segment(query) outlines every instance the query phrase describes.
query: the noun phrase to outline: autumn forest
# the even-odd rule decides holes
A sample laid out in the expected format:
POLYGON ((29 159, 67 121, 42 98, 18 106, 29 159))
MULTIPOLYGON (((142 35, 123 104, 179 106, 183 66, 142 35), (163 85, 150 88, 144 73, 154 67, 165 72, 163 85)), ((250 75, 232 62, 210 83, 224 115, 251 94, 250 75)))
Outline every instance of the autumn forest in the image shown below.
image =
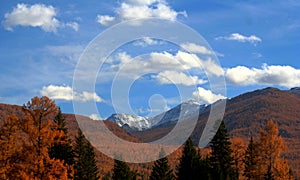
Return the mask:
POLYGON ((157 155, 160 159, 152 163, 140 164, 128 164, 124 162, 116 160, 113 161, 113 167, 105 168, 108 164, 104 162, 101 158, 109 159, 103 155, 99 156, 97 150, 96 151, 78 128, 74 137, 67 127, 67 122, 59 107, 52 100, 44 96, 40 98, 35 96, 32 100, 22 106, 22 112, 18 113, 8 112, 7 116, 1 116, 0 127, 0 179, 46 179, 77 179, 83 180, 106 179, 210 179, 214 180, 237 179, 267 179, 265 180, 279 179, 286 180, 295 178, 293 170, 285 156, 286 149, 286 145, 283 138, 279 135, 278 124, 270 119, 260 131, 257 136, 249 136, 248 140, 230 136, 223 121, 212 141, 207 148, 200 149, 194 145, 192 139, 188 139, 183 147, 178 149, 178 153, 165 157, 163 148, 157 155))

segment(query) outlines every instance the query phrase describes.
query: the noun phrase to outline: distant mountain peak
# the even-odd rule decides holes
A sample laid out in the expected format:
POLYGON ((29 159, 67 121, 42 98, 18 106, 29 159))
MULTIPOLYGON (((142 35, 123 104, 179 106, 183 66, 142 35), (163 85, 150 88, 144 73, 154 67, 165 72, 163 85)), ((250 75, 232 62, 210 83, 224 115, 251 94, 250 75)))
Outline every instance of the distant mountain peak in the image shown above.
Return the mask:
POLYGON ((150 128, 151 126, 151 125, 146 117, 144 117, 133 115, 121 113, 116 113, 118 114, 113 114, 109 117, 106 119, 113 122, 117 124, 121 127, 128 125, 130 128, 139 130, 139 131, 150 128))
POLYGON ((153 126, 155 126, 169 122, 178 120, 180 118, 187 119, 191 118, 189 116, 202 110, 208 106, 206 105, 201 105, 200 102, 199 102, 194 99, 190 99, 186 101, 169 110, 158 115, 150 118, 139 116, 127 114, 120 113, 116 114, 112 114, 111 116, 106 119, 117 124, 121 127, 123 127, 127 129, 130 128, 134 130, 142 131, 150 128, 153 126))

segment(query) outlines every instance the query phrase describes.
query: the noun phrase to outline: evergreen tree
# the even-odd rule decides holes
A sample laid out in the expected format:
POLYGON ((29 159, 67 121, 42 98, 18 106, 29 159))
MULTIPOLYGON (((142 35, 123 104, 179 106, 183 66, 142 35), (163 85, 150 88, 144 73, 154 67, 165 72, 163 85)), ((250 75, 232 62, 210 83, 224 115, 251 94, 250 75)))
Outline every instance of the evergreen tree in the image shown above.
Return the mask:
POLYGON ((150 180, 158 180, 156 179, 165 180, 174 180, 175 178, 173 172, 173 171, 170 167, 168 163, 168 159, 165 157, 165 153, 162 148, 159 154, 159 159, 154 163, 150 177, 150 180))
POLYGON ((210 159, 211 167, 212 165, 211 174, 213 179, 223 180, 232 179, 237 179, 237 174, 236 176, 235 172, 232 167, 233 160, 231 155, 232 151, 231 147, 231 143, 229 140, 229 136, 224 122, 222 121, 218 130, 211 142, 210 145, 212 152, 210 159))
POLYGON ((199 162, 200 163, 196 164, 196 169, 197 177, 198 177, 203 180, 210 180, 211 178, 210 171, 211 167, 209 158, 208 156, 204 157, 204 158, 199 155, 199 157, 201 157, 199 162))
POLYGON ((255 179, 255 175, 256 163, 257 165, 256 160, 255 148, 254 145, 253 138, 252 135, 246 151, 245 153, 244 166, 245 164, 244 174, 243 174, 248 180, 255 179))
POLYGON ((74 152, 72 148, 71 141, 71 140, 68 134, 68 128, 67 130, 65 119, 61 112, 60 107, 57 115, 56 115, 54 119, 55 127, 56 130, 61 132, 63 134, 62 135, 58 140, 57 138, 53 146, 50 148, 49 153, 50 157, 53 158, 57 159, 62 160, 69 165, 73 165, 74 163, 74 152))
POLYGON ((177 174, 178 180, 189 179, 198 179, 200 174, 197 170, 199 166, 200 159, 200 155, 196 150, 190 137, 186 142, 184 146, 183 153, 180 159, 180 163, 178 167, 177 168, 177 174))
POLYGON ((76 143, 74 151, 75 151, 75 155, 74 174, 74 179, 77 180, 95 180, 99 179, 99 175, 98 168, 96 164, 96 156, 93 148, 89 141, 85 138, 81 130, 78 131, 78 135, 76 138, 76 143))
POLYGON ((54 123, 57 125, 56 129, 62 131, 66 134, 68 133, 68 130, 66 126, 66 122, 64 117, 61 111, 60 106, 58 109, 58 112, 54 119, 54 123))
POLYGON ((122 161, 115 159, 114 161, 114 165, 112 179, 115 180, 135 180, 136 178, 136 173, 130 170, 129 166, 123 161, 122 161))

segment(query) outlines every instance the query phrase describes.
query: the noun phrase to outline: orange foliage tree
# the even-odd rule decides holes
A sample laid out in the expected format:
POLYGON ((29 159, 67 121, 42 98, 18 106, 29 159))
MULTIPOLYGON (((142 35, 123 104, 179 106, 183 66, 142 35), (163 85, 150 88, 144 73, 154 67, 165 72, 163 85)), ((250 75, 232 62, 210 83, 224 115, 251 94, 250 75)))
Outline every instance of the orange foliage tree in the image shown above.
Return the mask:
POLYGON ((233 168, 236 172, 237 175, 239 179, 243 179, 242 174, 242 173, 244 170, 244 162, 245 148, 245 144, 243 140, 243 139, 236 137, 231 139, 230 138, 231 144, 232 154, 231 154, 233 161, 233 168))
POLYGON ((36 97, 32 98, 23 108, 25 115, 24 117, 20 119, 15 116, 11 116, 0 128, 0 143, 1 145, 0 156, 1 165, 3 161, 6 168, 0 167, 0 179, 41 179, 45 180, 56 179, 67 179, 67 171, 69 168, 64 162, 57 159, 51 159, 49 156, 48 150, 58 138, 63 136, 62 132, 56 130, 55 125, 51 119, 54 117, 57 112, 57 108, 54 102, 45 96, 40 98, 36 97))
POLYGON ((284 153, 283 153, 285 146, 282 137, 278 136, 278 125, 271 120, 266 124, 264 129, 260 131, 260 136, 258 140, 255 144, 256 153, 256 170, 253 175, 254 179, 267 179, 284 180, 293 179, 291 172, 291 169, 286 159, 283 157, 284 153))
POLYGON ((24 159, 23 152, 23 148, 18 145, 21 144, 22 137, 16 132, 18 132, 18 128, 17 124, 19 119, 14 115, 11 116, 7 118, 0 126, 0 179, 21 179, 22 175, 20 174, 23 174, 19 171, 22 167, 22 165, 18 162, 22 162, 24 159))

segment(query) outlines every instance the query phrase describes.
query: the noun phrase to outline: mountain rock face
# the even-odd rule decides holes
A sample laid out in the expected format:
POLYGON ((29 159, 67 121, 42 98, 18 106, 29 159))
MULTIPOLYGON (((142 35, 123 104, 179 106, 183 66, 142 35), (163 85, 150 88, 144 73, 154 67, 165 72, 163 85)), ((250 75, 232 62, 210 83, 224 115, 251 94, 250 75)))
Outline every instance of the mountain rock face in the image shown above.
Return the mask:
POLYGON ((132 128, 130 129, 135 130, 141 131, 147 129, 151 127, 151 124, 146 117, 137 116, 135 115, 124 114, 118 113, 120 114, 112 114, 109 118, 108 116, 107 120, 115 123, 121 127, 125 127, 123 128, 129 131, 131 130, 127 128, 132 128))
POLYGON ((194 100, 191 99, 167 111, 156 116, 150 118, 133 115, 118 113, 120 114, 112 114, 109 118, 108 116, 107 120, 115 123, 126 130, 127 131, 131 133, 135 131, 141 131, 157 126, 167 123, 171 123, 172 121, 176 121, 180 118, 184 120, 187 120, 191 118, 191 116, 197 113, 204 111, 207 107, 207 105, 202 105, 198 102, 194 100))
POLYGON ((168 122, 176 121, 180 118, 184 120, 186 120, 190 119, 192 114, 198 113, 204 111, 207 107, 207 105, 201 105, 199 102, 192 99, 191 99, 171 109, 166 112, 160 114, 154 117, 149 119, 149 120, 152 124, 152 127, 158 126, 168 122))

